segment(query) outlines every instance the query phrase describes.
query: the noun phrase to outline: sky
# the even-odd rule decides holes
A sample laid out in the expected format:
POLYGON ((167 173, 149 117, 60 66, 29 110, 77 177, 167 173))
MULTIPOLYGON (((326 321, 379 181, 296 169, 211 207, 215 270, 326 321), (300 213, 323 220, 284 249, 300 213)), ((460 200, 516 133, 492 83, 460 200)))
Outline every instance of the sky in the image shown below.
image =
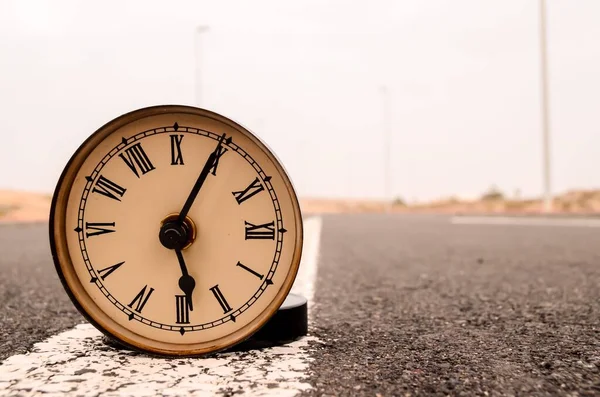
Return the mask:
MULTIPOLYGON (((536 196, 542 193, 542 159, 539 4, 537 0, 453 0, 285 1, 269 0, 237 1, 103 1, 99 2, 0 0, 0 188, 52 193, 63 167, 80 144, 99 127, 119 115, 146 106, 172 104, 200 106, 220 113, 249 128, 274 151, 290 175, 299 196, 371 199, 399 196, 410 202, 452 196, 477 197, 494 184, 509 195, 536 196), (389 91, 390 121, 391 189, 385 196, 385 126, 383 86, 389 91)), ((553 192, 600 187, 600 131, 600 46, 600 1, 547 0, 549 97, 553 192)))

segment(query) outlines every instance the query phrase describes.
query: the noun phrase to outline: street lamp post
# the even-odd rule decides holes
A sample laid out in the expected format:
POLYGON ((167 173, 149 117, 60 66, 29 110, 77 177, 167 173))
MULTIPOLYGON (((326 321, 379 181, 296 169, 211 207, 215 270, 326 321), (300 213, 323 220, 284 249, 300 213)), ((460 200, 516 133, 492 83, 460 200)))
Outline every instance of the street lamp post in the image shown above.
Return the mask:
POLYGON ((544 212, 552 212, 551 174, 550 131, 548 109, 548 93, 547 70, 547 52, 546 29, 546 0, 540 0, 540 44, 541 66, 541 104, 542 126, 542 142, 543 166, 544 212))
POLYGON ((381 87, 381 91, 383 103, 383 123, 384 167, 384 200, 386 203, 386 212, 391 212, 392 205, 391 188, 391 172, 390 161, 391 157, 390 153, 391 147, 390 148, 391 140, 391 106, 390 95, 388 87, 384 85, 381 87))
POLYGON ((196 27, 194 34, 195 54, 195 61, 196 66, 195 75, 195 101, 197 106, 201 107, 202 92, 201 75, 201 39, 202 33, 209 32, 209 27, 204 25, 200 25, 196 27))

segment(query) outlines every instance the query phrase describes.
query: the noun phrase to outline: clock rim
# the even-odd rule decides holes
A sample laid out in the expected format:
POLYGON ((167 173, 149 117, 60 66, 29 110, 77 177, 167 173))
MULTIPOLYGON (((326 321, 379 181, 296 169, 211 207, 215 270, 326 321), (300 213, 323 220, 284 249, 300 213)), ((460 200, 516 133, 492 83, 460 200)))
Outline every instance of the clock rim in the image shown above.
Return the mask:
POLYGON ((267 144, 247 128, 227 117, 207 109, 185 105, 170 104, 144 107, 123 114, 107 122, 84 140, 71 156, 62 171, 55 188, 51 204, 49 218, 49 228, 50 246, 54 264, 62 285, 70 299, 81 314, 97 329, 108 337, 133 350, 153 355, 164 356, 195 356, 218 352, 234 346, 248 339, 262 328, 277 311, 289 293, 297 275, 302 255, 303 241, 303 220, 298 198, 292 181, 283 164, 267 144), (234 332, 210 341, 199 343, 172 343, 159 341, 137 334, 116 322, 101 309, 88 294, 77 276, 70 256, 66 238, 66 208, 73 183, 76 176, 87 157, 105 138, 123 126, 142 118, 169 113, 182 113, 211 118, 225 124, 246 136, 272 161, 275 168, 283 180, 292 204, 295 221, 294 226, 296 233, 295 245, 290 268, 286 276, 283 286, 263 311, 247 324, 234 332))

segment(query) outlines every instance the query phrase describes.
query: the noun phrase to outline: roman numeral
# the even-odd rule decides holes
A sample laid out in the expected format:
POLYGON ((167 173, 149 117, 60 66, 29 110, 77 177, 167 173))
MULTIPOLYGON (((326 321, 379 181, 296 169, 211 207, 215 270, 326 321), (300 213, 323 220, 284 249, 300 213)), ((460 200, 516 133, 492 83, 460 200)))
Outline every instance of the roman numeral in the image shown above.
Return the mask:
POLYGON ((140 143, 138 143, 130 147, 125 150, 125 155, 122 153, 118 156, 121 157, 128 167, 133 171, 135 175, 139 178, 140 176, 139 172, 145 174, 155 169, 142 147, 140 143))
POLYGON ((115 232, 115 222, 109 223, 98 223, 86 222, 85 226, 86 230, 86 237, 96 236, 98 235, 115 232), (88 232, 88 230, 93 230, 93 232, 88 232))
POLYGON ((92 191, 94 193, 98 193, 115 200, 120 201, 127 190, 110 180, 101 175, 96 183, 96 185, 92 191))
POLYGON ((252 239, 269 239, 274 240, 275 231, 274 228, 274 221, 265 224, 255 225, 249 222, 245 221, 245 240, 252 239))
POLYGON ((227 147, 221 146, 216 154, 216 155, 213 166, 212 165, 211 171, 213 175, 216 175, 217 168, 219 163, 219 160, 224 153, 228 151, 227 147))
POLYGON ((247 187, 242 191, 236 191, 232 193, 236 200, 238 204, 240 204, 260 192, 264 190, 264 187, 259 180, 257 176, 254 181, 247 187))
POLYGON ((107 277, 124 264, 124 262, 121 262, 116 264, 97 271, 97 272, 101 277, 102 280, 106 280, 104 279, 107 277))
POLYGON ((170 135, 171 141, 171 165, 184 165, 180 145, 183 139, 184 135, 170 135))
POLYGON ((210 288, 210 289, 215 297, 219 303, 224 312, 225 313, 226 313, 232 310, 232 309, 228 304, 221 291, 220 290, 218 285, 216 285, 210 288))
POLYGON ((262 280, 264 276, 262 275, 238 261, 237 265, 236 266, 240 267, 245 270, 262 280))
POLYGON ((134 304, 137 306, 133 309, 139 313, 141 313, 143 309, 154 290, 154 288, 150 288, 148 293, 146 295, 146 292, 147 286, 144 286, 140 292, 139 292, 128 306, 132 309, 134 304))
POLYGON ((176 295, 176 324, 189 324, 189 307, 187 297, 186 295, 176 295))

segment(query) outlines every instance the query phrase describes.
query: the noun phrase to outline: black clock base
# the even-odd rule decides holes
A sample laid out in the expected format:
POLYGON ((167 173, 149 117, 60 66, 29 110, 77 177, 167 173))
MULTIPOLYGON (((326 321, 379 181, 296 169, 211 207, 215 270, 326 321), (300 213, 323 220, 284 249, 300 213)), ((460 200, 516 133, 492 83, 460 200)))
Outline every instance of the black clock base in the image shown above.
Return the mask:
MULTIPOLYGON (((294 340, 306 335, 308 331, 307 299, 300 295, 290 293, 273 317, 258 331, 248 339, 229 349, 226 351, 245 351, 259 349, 283 344, 294 340)), ((111 347, 123 350, 130 350, 112 338, 104 337, 104 343, 111 347)))
POLYGON ((231 352, 261 349, 274 346, 278 346, 292 341, 306 335, 308 331, 307 304, 306 298, 300 295, 290 293, 286 298, 276 313, 263 327, 247 340, 227 350, 231 352))
POLYGON ((249 339, 273 341, 284 341, 296 339, 307 334, 308 329, 307 308, 307 302, 306 298, 300 295, 290 293, 287 297, 274 316, 256 333, 249 339))

